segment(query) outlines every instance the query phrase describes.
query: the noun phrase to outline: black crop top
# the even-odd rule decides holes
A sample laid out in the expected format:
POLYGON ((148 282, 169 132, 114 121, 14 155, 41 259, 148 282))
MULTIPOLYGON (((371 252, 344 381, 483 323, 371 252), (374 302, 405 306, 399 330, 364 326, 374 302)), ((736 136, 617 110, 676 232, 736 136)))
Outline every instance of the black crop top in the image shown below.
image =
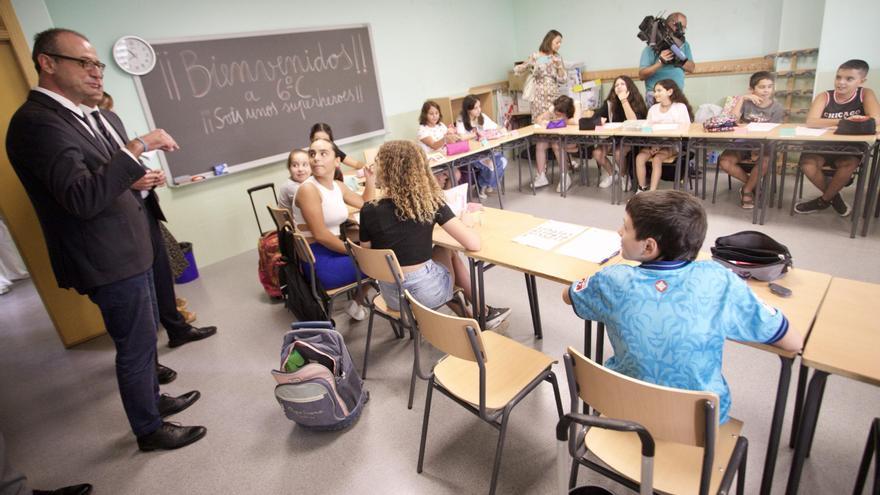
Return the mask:
POLYGON ((396 216, 394 203, 388 197, 375 202, 365 203, 360 214, 360 240, 370 242, 373 249, 389 249, 393 250, 401 266, 416 265, 432 259, 432 240, 434 224, 443 225, 455 216, 450 208, 445 203, 437 210, 432 223, 420 223, 413 220, 402 221, 396 216))

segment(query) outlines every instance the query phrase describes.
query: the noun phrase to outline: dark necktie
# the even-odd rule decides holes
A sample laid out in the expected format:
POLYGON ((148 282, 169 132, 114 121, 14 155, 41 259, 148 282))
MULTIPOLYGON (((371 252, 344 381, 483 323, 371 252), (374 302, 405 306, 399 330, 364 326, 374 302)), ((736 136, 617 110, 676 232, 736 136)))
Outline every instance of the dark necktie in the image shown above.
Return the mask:
POLYGON ((71 111, 72 114, 86 125, 88 129, 90 129, 97 143, 98 147, 106 152, 111 157, 115 149, 116 148, 111 148, 109 143, 101 133, 89 120, 85 115, 71 111))
POLYGON ((121 148, 120 147, 116 140, 112 135, 109 130, 104 124, 100 114, 99 110, 93 110, 91 114, 100 132, 100 134, 106 142, 105 143, 109 148, 111 154, 121 148))

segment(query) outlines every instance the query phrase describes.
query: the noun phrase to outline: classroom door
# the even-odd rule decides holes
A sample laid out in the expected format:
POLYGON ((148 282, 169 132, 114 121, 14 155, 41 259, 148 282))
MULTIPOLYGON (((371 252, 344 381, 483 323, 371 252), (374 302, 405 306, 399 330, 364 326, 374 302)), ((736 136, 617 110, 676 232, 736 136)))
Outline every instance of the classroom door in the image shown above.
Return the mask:
POLYGON ((86 298, 71 290, 60 289, 51 268, 45 243, 39 223, 31 203, 9 161, 5 146, 6 135, 10 119, 19 106, 25 101, 28 91, 26 79, 16 59, 9 39, 2 39, 5 30, 0 30, 0 89, 0 143, 0 178, 0 211, 6 220, 12 236, 24 261, 51 320, 64 345, 69 347, 105 333, 103 321, 97 307, 86 298))

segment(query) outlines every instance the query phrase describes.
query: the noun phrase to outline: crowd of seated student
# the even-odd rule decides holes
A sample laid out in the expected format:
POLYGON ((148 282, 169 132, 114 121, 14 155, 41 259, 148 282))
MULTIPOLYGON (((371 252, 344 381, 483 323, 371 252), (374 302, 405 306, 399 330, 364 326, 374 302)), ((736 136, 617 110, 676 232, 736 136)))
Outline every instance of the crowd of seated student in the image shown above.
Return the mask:
MULTIPOLYGON (((611 91, 599 111, 602 124, 609 123, 619 123, 629 120, 640 120, 646 118, 648 111, 645 101, 632 79, 624 74, 615 78, 611 91)), ((606 188, 610 186, 613 180, 613 169, 606 156, 611 152, 611 145, 601 145, 595 147, 592 152, 592 156, 604 173, 604 175, 599 184, 599 188, 606 188)), ((614 159, 616 163, 620 164, 620 177, 628 177, 628 170, 624 159, 629 152, 629 147, 618 147, 614 159)), ((621 180, 623 190, 627 191, 627 181, 621 180)))
MULTIPOLYGON (((657 82, 653 88, 655 103, 648 111, 647 120, 649 124, 690 124, 693 118, 693 112, 687 99, 675 82, 670 79, 665 79, 657 82)), ((642 148, 636 156, 636 170, 638 185, 638 192, 648 191, 647 176, 647 163, 650 159, 652 165, 650 185, 650 190, 656 190, 659 184, 664 161, 674 158, 676 153, 669 148, 652 146, 642 148)))
MULTIPOLYGON (((439 225, 467 250, 479 250, 481 245, 480 234, 466 226, 454 214, 446 203, 444 194, 432 173, 424 151, 412 141, 397 140, 384 143, 379 150, 376 162, 376 176, 383 188, 383 198, 365 203, 360 213, 360 240, 363 247, 379 249, 390 249, 395 253, 404 273, 403 289, 410 291, 414 298, 427 307, 436 308, 450 302, 453 294, 453 284, 462 288, 466 301, 473 303, 469 269, 458 253, 440 246, 432 246, 434 224, 439 225)), ((510 309, 487 306, 487 329, 494 328, 510 314, 510 309)), ((391 309, 398 310, 397 287, 379 280, 380 291, 391 309)))
POLYGON ((793 351, 801 350, 804 341, 799 332, 789 326, 787 318, 780 312, 763 303, 741 278, 713 260, 695 261, 708 229, 706 215, 701 203, 693 196, 682 191, 664 190, 638 194, 627 202, 620 232, 622 258, 640 262, 638 266, 620 264, 605 268, 591 277, 574 283, 563 292, 563 300, 572 306, 577 316, 587 320, 604 322, 615 354, 603 364, 608 368, 640 380, 674 388, 715 392, 719 397, 719 423, 727 422, 730 403, 729 388, 722 374, 722 358, 725 339, 762 343, 793 351))
MULTIPOLYGON (((806 124, 813 127, 825 127, 836 126, 841 119, 857 120, 867 117, 873 118, 876 122, 880 121, 880 104, 875 93, 869 88, 863 87, 870 67, 865 61, 853 59, 842 63, 836 72, 834 89, 825 91, 815 97, 808 112, 806 124)), ((803 214, 814 213, 831 207, 841 216, 849 216, 850 208, 839 193, 851 179, 859 164, 861 157, 853 155, 827 155, 806 153, 801 156, 799 164, 805 175, 822 193, 819 197, 801 202, 795 205, 795 212, 803 214), (834 170, 830 181, 826 180, 822 166, 829 166, 834 170)))
MULTIPOLYGON (((775 77, 767 71, 758 71, 751 76, 749 82, 749 92, 739 98, 732 109, 733 117, 737 118, 741 123, 782 123, 784 115, 784 109, 773 97, 774 93, 775 77)), ((718 159, 718 166, 729 175, 743 182, 740 192, 740 204, 743 209, 754 209, 754 191, 760 177, 766 175, 769 169, 769 156, 763 157, 760 166, 761 174, 756 173, 753 168, 751 173, 747 171, 740 165, 741 160, 755 162, 758 158, 755 153, 745 151, 725 150, 718 159)))

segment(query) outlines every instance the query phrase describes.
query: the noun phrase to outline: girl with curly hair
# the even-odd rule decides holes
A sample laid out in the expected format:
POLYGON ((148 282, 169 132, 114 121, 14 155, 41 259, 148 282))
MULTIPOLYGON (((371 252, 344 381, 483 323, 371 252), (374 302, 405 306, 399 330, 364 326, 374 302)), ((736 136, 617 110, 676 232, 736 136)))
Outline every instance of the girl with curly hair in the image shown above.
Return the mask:
MULTIPOLYGON (((402 289, 409 291, 422 305, 437 308, 451 301, 453 293, 453 282, 464 289, 465 298, 471 302, 469 271, 462 259, 454 251, 438 246, 432 247, 433 225, 438 224, 467 250, 476 251, 482 247, 479 233, 465 226, 453 213, 445 201, 444 195, 429 166, 424 152, 416 142, 399 140, 383 143, 376 157, 377 179, 383 186, 383 198, 366 203, 360 213, 360 238, 362 247, 378 249, 391 249, 397 257, 405 276, 402 289)), ((510 314, 510 308, 495 308, 488 306, 487 311, 487 328, 494 328, 510 314)), ((397 294, 396 286, 379 281, 380 291, 384 294, 397 294)), ((396 297, 387 297, 386 302, 391 309, 399 310, 399 302, 396 297)))

